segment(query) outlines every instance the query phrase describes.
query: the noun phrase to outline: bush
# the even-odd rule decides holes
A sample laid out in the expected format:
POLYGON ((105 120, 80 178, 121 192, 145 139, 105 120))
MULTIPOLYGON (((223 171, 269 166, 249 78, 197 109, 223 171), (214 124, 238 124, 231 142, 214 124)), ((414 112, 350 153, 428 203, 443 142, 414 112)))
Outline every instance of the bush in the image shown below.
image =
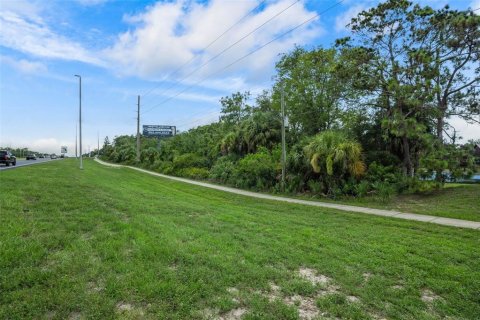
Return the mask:
POLYGON ((362 181, 358 184, 355 187, 355 192, 358 197, 363 197, 367 196, 368 192, 371 190, 369 182, 364 180, 365 181, 362 181))
POLYGON ((377 182, 372 185, 378 196, 381 202, 386 203, 388 203, 396 192, 396 190, 395 185, 389 184, 391 183, 381 182, 377 182))
POLYGON ((230 183, 233 177, 235 171, 236 165, 232 159, 228 157, 220 157, 212 167, 209 174, 209 177, 214 180, 224 183, 230 183))
POLYGON ((187 168, 195 167, 200 168, 206 168, 208 164, 208 160, 206 158, 193 153, 187 153, 180 155, 176 156, 173 160, 173 166, 176 171, 180 169, 187 168))
POLYGON ((191 167, 189 168, 183 168, 177 171, 176 170, 176 175, 187 178, 200 180, 204 180, 208 178, 209 174, 209 170, 204 168, 191 167))
POLYGON ((152 147, 151 147, 141 151, 140 159, 142 164, 146 165, 148 167, 152 167, 152 166, 160 157, 158 150, 152 147))
POLYGON ((321 194, 324 188, 324 186, 322 182, 317 180, 309 180, 307 183, 308 188, 312 193, 317 194, 321 194))
POLYGON ((237 187, 246 188, 255 188, 260 190, 270 188, 274 185, 276 176, 275 163, 273 160, 271 155, 264 149, 254 154, 249 154, 239 161, 233 176, 234 182, 237 187))

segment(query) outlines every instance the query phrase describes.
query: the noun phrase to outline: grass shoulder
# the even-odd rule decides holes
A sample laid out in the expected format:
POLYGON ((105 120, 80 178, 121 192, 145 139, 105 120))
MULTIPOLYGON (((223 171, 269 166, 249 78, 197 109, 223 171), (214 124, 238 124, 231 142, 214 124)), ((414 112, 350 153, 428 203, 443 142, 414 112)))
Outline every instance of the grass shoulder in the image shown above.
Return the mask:
POLYGON ((475 318, 480 312, 478 301, 480 266, 478 231, 405 221, 251 198, 151 176, 127 169, 106 167, 89 160, 84 161, 84 170, 79 170, 73 158, 53 163, 0 172, 5 191, 0 196, 2 212, 0 228, 0 290, 0 318, 151 318, 198 319, 240 316, 246 319, 300 319, 308 312, 314 317, 361 319, 382 318, 396 319, 475 318))

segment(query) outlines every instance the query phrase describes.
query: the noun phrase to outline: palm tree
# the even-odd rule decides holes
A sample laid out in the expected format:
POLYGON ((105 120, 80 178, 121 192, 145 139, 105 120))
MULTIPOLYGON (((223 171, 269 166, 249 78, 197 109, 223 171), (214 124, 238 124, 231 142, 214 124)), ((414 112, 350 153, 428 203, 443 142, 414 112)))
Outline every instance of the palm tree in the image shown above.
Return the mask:
POLYGON ((346 137, 346 135, 337 131, 325 131, 315 136, 312 140, 305 148, 306 155, 310 159, 310 163, 315 173, 320 173, 324 171, 329 176, 334 176, 341 177, 346 174, 356 177, 362 176, 365 172, 365 163, 361 160, 362 152, 362 148, 359 143, 346 137))

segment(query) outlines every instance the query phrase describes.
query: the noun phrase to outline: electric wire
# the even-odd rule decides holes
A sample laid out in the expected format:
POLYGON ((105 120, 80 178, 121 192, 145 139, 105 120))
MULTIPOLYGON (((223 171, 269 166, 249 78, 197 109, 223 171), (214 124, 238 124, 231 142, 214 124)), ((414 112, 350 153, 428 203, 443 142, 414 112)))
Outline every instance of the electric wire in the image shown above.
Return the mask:
POLYGON ((274 42, 292 32, 296 30, 319 17, 322 14, 332 9, 340 4, 346 0, 341 0, 336 2, 336 3, 311 17, 294 27, 281 34, 276 37, 253 50, 220 69, 202 78, 198 81, 178 92, 174 95, 164 99, 161 102, 146 110, 142 114, 147 113, 171 100, 192 88, 203 82, 212 76, 217 74, 229 68, 235 64, 241 61, 255 53, 274 42))

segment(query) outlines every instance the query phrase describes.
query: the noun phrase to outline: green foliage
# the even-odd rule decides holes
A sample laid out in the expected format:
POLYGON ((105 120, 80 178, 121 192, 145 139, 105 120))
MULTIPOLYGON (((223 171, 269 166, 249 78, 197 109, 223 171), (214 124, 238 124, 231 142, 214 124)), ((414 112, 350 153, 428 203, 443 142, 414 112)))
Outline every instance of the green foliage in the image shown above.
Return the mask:
POLYGON ((336 185, 341 185, 341 180, 350 176, 358 178, 364 174, 365 170, 365 166, 362 160, 362 148, 357 142, 347 138, 346 135, 338 131, 326 131, 315 136, 305 148, 305 152, 315 173, 319 173, 326 186, 328 192, 332 191, 336 185))
POLYGON ((232 180, 236 167, 236 163, 229 157, 224 157, 219 158, 210 170, 209 177, 214 180, 220 182, 229 184, 233 182, 232 180))
POLYGON ((248 188, 252 188, 260 190, 264 190, 270 188, 274 185, 276 178, 276 165, 273 160, 272 155, 265 149, 261 149, 256 153, 247 155, 238 162, 234 175, 235 184, 237 187, 248 188))
POLYGON ((176 170, 192 167, 201 167, 206 168, 208 163, 206 158, 198 155, 194 153, 186 153, 176 156, 173 160, 173 168, 176 170))
POLYGON ((209 170, 205 168, 190 167, 186 168, 179 169, 175 171, 175 175, 179 175, 178 176, 192 179, 203 180, 207 179, 209 176, 209 170))
MULTIPOLYGON (((220 99, 221 114, 218 122, 198 127, 163 140, 141 137, 141 166, 165 173, 200 179, 209 178, 219 182, 246 188, 293 192, 309 192, 336 197, 351 195, 362 197, 373 194, 387 202, 393 192, 408 193, 440 187, 445 181, 454 181, 470 175, 475 168, 471 148, 455 146, 456 134, 452 135, 453 144, 446 144, 442 132, 449 130, 448 117, 455 115, 474 122, 480 110, 477 96, 480 67, 477 62, 480 33, 480 17, 470 10, 462 11, 445 8, 437 10, 402 0, 388 0, 356 15, 350 23, 351 38, 339 39, 334 47, 309 49, 298 47, 280 57, 277 63, 274 86, 253 99, 248 92, 237 92, 220 99), (280 114, 282 96, 285 101, 287 162, 285 186, 279 184, 282 118, 280 114)), ((101 153, 104 160, 135 164, 135 136, 116 136, 111 144, 107 136, 101 153)))

